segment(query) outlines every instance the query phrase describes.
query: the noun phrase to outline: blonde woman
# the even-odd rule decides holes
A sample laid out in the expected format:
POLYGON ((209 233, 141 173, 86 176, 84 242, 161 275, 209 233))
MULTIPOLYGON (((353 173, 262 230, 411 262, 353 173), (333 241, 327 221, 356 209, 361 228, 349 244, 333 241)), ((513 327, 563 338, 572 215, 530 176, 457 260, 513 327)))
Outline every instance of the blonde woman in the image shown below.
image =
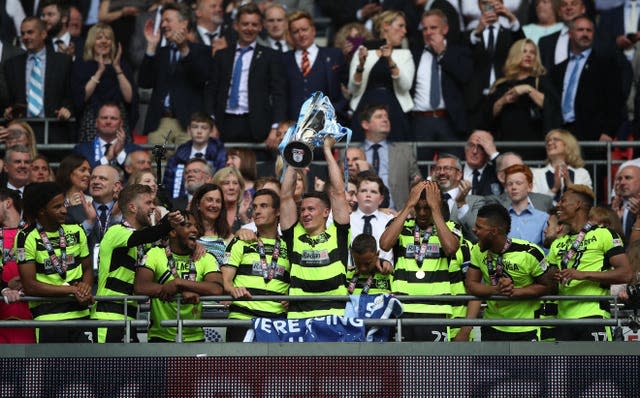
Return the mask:
MULTIPOLYGON (((497 80, 490 91, 489 100, 489 111, 490 119, 486 128, 491 131, 495 132, 495 139, 503 141, 541 141, 546 131, 561 126, 560 102, 558 93, 547 76, 545 68, 541 64, 537 47, 531 39, 522 39, 515 42, 512 46, 504 66, 504 77, 497 80)), ((543 154, 541 150, 534 149, 518 150, 525 158, 534 159, 542 159, 543 154)))
POLYGON ((217 171, 212 178, 212 183, 220 187, 222 191, 226 209, 226 218, 233 234, 243 225, 251 221, 248 212, 252 198, 250 192, 245 192, 244 187, 245 183, 243 178, 239 171, 234 167, 226 167, 217 171))
POLYGON ((556 202, 569 185, 580 184, 585 185, 592 189, 592 180, 587 170, 583 168, 584 162, 581 156, 579 143, 576 139, 569 131, 561 129, 555 129, 548 132, 545 138, 545 147, 547 158, 547 162, 546 166, 542 168, 532 169, 534 178, 533 187, 533 192, 545 194, 553 198, 556 202))
POLYGON ((81 112, 81 142, 90 141, 96 136, 95 122, 99 108, 103 103, 112 102, 118 104, 125 122, 124 131, 129 131, 128 126, 134 126, 137 118, 137 91, 132 70, 122 59, 122 46, 116 42, 112 28, 108 24, 99 23, 89 29, 84 48, 82 59, 75 59, 73 70, 73 80, 78 83, 74 85, 74 99, 76 106, 81 112))
POLYGON ((379 33, 380 43, 366 42, 358 48, 351 61, 350 68, 348 89, 352 96, 350 103, 350 109, 355 112, 352 121, 352 127, 357 139, 362 139, 359 113, 369 105, 374 105, 384 104, 388 106, 391 125, 390 139, 397 141, 405 141, 405 132, 409 131, 409 124, 407 114, 413 107, 413 103, 410 92, 415 72, 415 67, 411 53, 408 49, 399 49, 406 35, 406 22, 404 13, 397 11, 384 11, 374 19, 374 28, 379 33))

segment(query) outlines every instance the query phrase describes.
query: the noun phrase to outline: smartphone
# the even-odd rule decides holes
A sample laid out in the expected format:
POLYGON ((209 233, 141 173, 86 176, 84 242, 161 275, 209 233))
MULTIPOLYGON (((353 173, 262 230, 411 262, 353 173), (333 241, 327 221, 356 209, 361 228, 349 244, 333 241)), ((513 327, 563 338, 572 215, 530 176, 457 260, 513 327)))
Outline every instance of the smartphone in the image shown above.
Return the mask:
POLYGON ((357 37, 346 37, 347 41, 351 43, 353 51, 354 51, 361 46, 364 42, 364 38, 359 36, 355 36, 357 37))
POLYGON ((386 44, 386 41, 382 39, 378 40, 372 40, 364 41, 363 44, 368 50, 376 50, 380 48, 382 46, 386 44))
POLYGON ((482 11, 487 13, 490 12, 495 12, 495 8, 493 4, 489 2, 483 2, 482 5, 482 11))

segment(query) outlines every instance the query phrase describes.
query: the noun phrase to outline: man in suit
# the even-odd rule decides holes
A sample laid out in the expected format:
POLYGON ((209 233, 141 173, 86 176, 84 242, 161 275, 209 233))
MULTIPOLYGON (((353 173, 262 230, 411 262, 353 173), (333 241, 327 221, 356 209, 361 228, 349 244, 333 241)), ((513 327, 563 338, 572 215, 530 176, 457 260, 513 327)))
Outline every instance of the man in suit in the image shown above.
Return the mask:
POLYGON ((42 2, 42 7, 40 17, 45 23, 47 32, 47 46, 57 52, 66 54, 72 57, 83 54, 77 54, 76 40, 74 40, 68 30, 69 14, 69 6, 57 0, 47 0, 42 2))
POLYGON ((561 30, 552 34, 540 38, 539 43, 539 49, 540 59, 543 65, 549 71, 556 65, 561 63, 567 59, 569 54, 569 28, 568 24, 575 18, 581 15, 585 14, 586 8, 583 0, 560 0, 560 6, 558 12, 560 19, 566 24, 561 30))
POLYGON ((562 109, 564 128, 572 132, 579 141, 611 141, 615 135, 622 121, 623 105, 619 70, 613 57, 604 56, 592 47, 594 39, 594 24, 587 16, 580 16, 570 22, 570 44, 571 54, 570 58, 555 66, 551 72, 551 78, 558 91, 562 93, 562 109))
POLYGON ((640 167, 636 165, 628 165, 620 170, 616 177, 617 194, 621 197, 622 218, 621 218, 624 234, 625 243, 628 243, 634 228, 638 217, 638 213, 640 209, 640 167))
MULTIPOLYGON (((412 91, 414 106, 412 113, 412 128, 415 141, 450 141, 463 140, 468 127, 465 107, 463 99, 463 89, 471 78, 473 68, 470 51, 464 47, 451 44, 445 38, 449 30, 446 15, 438 9, 433 9, 424 13, 421 23, 422 27, 423 39, 422 45, 412 51, 417 73, 415 77, 412 91)), ((419 148, 419 159, 433 159, 434 150, 430 148, 419 148)), ((445 148, 444 151, 461 155, 462 151, 457 148, 445 148)))
POLYGON ((492 134, 486 131, 476 130, 470 135, 464 150, 465 156, 465 163, 463 171, 463 178, 471 183, 471 193, 475 195, 479 195, 483 196, 492 194, 496 195, 502 193, 502 188, 496 176, 496 168, 493 161, 499 154, 494 143, 492 134))
POLYGON ((330 98, 335 109, 339 114, 346 106, 346 100, 342 94, 340 86, 340 82, 344 72, 346 62, 340 49, 320 47, 315 44, 316 30, 311 15, 298 10, 289 16, 289 30, 294 46, 294 50, 284 54, 283 63, 288 85, 288 95, 287 118, 291 120, 297 120, 302 105, 315 91, 321 91, 330 98))
POLYGON ((417 164, 414 149, 407 143, 389 142, 387 138, 391 130, 387 107, 383 105, 374 105, 364 109, 360 116, 361 124, 365 137, 363 145, 368 163, 372 165, 373 169, 389 189, 390 195, 390 207, 396 209, 402 209, 409 195, 409 189, 412 182, 423 179, 417 164))
POLYGON ((266 36, 258 36, 257 43, 266 47, 268 47, 281 53, 287 52, 291 49, 290 45, 287 41, 287 33, 288 25, 286 9, 281 4, 273 3, 264 10, 264 27, 266 32, 266 36))
POLYGON ((412 2, 407 2, 405 10, 404 10, 407 22, 407 36, 411 44, 416 43, 421 44, 423 38, 421 34, 424 28, 422 21, 426 12, 433 10, 439 10, 445 15, 449 31, 445 34, 448 44, 458 43, 462 40, 459 20, 459 15, 454 6, 448 0, 415 0, 412 2))
POLYGON ((196 4, 195 14, 196 22, 196 42, 207 46, 211 47, 211 56, 215 55, 215 52, 235 43, 236 37, 235 32, 224 22, 224 9, 222 0, 199 0, 196 4))
POLYGON ((87 142, 77 144, 73 149, 74 153, 80 154, 86 158, 92 168, 101 165, 105 165, 109 164, 123 168, 128 153, 142 148, 132 143, 126 143, 126 136, 122 126, 122 120, 120 110, 117 104, 113 103, 105 103, 100 107, 96 121, 97 136, 94 140, 87 142))
MULTIPOLYGON (((161 38, 161 32, 154 30, 154 21, 150 20, 146 22, 144 32, 147 43, 146 52, 141 64, 138 83, 140 87, 153 89, 143 130, 145 134, 157 130, 161 117, 172 117, 178 120, 184 133, 192 113, 203 110, 203 89, 210 71, 211 59, 210 50, 202 45, 189 42, 188 35, 190 24, 191 12, 187 4, 164 4, 162 10, 161 30, 169 45, 158 48, 161 38)), ((164 144, 167 137, 162 132, 155 134, 150 134, 147 141, 151 144, 164 144)), ((184 142, 190 138, 174 133, 168 139, 172 142, 184 142)))
POLYGON ((25 187, 29 183, 30 171, 32 160, 30 150, 21 144, 7 149, 4 159, 4 171, 6 174, 6 188, 14 190, 19 192, 21 197, 25 187))
MULTIPOLYGON (((4 65, 4 70, 9 102, 9 106, 4 108, 4 118, 11 119, 17 116, 35 118, 55 118, 65 121, 71 117, 72 104, 70 75, 71 71, 71 58, 65 54, 56 53, 46 48, 45 43, 47 35, 44 22, 35 17, 27 17, 21 25, 21 39, 28 52, 7 60, 4 65), (26 112, 22 111, 21 107, 26 107, 26 112)), ((76 138, 68 132, 66 128, 50 128, 49 135, 49 142, 73 142, 76 138)), ((42 139, 43 126, 38 124, 34 126, 37 138, 42 139)))
MULTIPOLYGON (((93 199, 92 204, 95 209, 96 218, 94 224, 83 225, 87 234, 89 248, 92 249, 99 243, 107 229, 112 225, 119 224, 122 220, 122 214, 119 212, 113 212, 117 197, 122 188, 119 171, 114 167, 110 165, 98 165, 92 170, 89 187, 90 193, 93 199)), ((94 250, 94 269, 97 269, 97 250, 94 250)))
POLYGON ((234 27, 238 34, 238 41, 236 45, 216 52, 205 93, 205 109, 209 115, 213 115, 223 141, 259 143, 264 142, 269 149, 275 150, 279 144, 278 125, 285 118, 286 108, 285 81, 279 54, 268 48, 256 44, 257 37, 262 28, 262 16, 256 4, 248 4, 239 8, 234 27))
POLYGON ((14 46, 7 42, 0 40, 0 109, 4 109, 10 105, 9 100, 8 94, 8 89, 4 74, 4 65, 5 61, 25 52, 22 49, 14 46))
POLYGON ((474 68, 473 75, 466 90, 465 99, 470 118, 471 128, 475 128, 486 119, 486 98, 493 83, 503 76, 503 67, 509 51, 514 42, 525 37, 519 22, 513 13, 504 5, 502 0, 498 0, 491 3, 486 3, 482 0, 478 0, 481 13, 478 26, 466 36, 467 44, 471 47, 474 68), (491 4, 490 8, 487 4, 491 4))
POLYGON ((187 194, 171 199, 172 210, 184 210, 188 208, 194 193, 205 184, 211 182, 213 175, 213 171, 211 165, 210 166, 204 158, 192 158, 185 164, 183 181, 186 193, 187 194))

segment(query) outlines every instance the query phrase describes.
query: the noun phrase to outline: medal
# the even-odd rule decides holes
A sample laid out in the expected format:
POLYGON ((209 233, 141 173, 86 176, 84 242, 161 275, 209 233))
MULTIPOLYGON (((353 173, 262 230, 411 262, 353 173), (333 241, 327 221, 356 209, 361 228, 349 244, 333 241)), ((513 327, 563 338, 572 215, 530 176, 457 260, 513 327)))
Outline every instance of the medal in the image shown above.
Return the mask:
POLYGON ((419 279, 423 279, 425 276, 426 275, 424 271, 422 270, 420 270, 416 272, 416 278, 419 279))

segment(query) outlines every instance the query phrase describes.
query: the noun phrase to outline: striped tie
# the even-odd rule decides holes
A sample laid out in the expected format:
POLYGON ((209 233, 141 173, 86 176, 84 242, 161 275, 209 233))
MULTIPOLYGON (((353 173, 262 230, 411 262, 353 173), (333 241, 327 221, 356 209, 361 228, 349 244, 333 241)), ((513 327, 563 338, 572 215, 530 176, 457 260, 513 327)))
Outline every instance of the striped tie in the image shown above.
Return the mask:
POLYGON ((27 95, 28 111, 29 116, 34 117, 39 116, 43 108, 43 77, 41 60, 36 56, 32 54, 31 58, 33 65, 29 78, 27 95))
POLYGON ((302 55, 301 68, 302 73, 305 78, 310 72, 311 68, 310 62, 308 56, 308 51, 304 50, 302 55))

